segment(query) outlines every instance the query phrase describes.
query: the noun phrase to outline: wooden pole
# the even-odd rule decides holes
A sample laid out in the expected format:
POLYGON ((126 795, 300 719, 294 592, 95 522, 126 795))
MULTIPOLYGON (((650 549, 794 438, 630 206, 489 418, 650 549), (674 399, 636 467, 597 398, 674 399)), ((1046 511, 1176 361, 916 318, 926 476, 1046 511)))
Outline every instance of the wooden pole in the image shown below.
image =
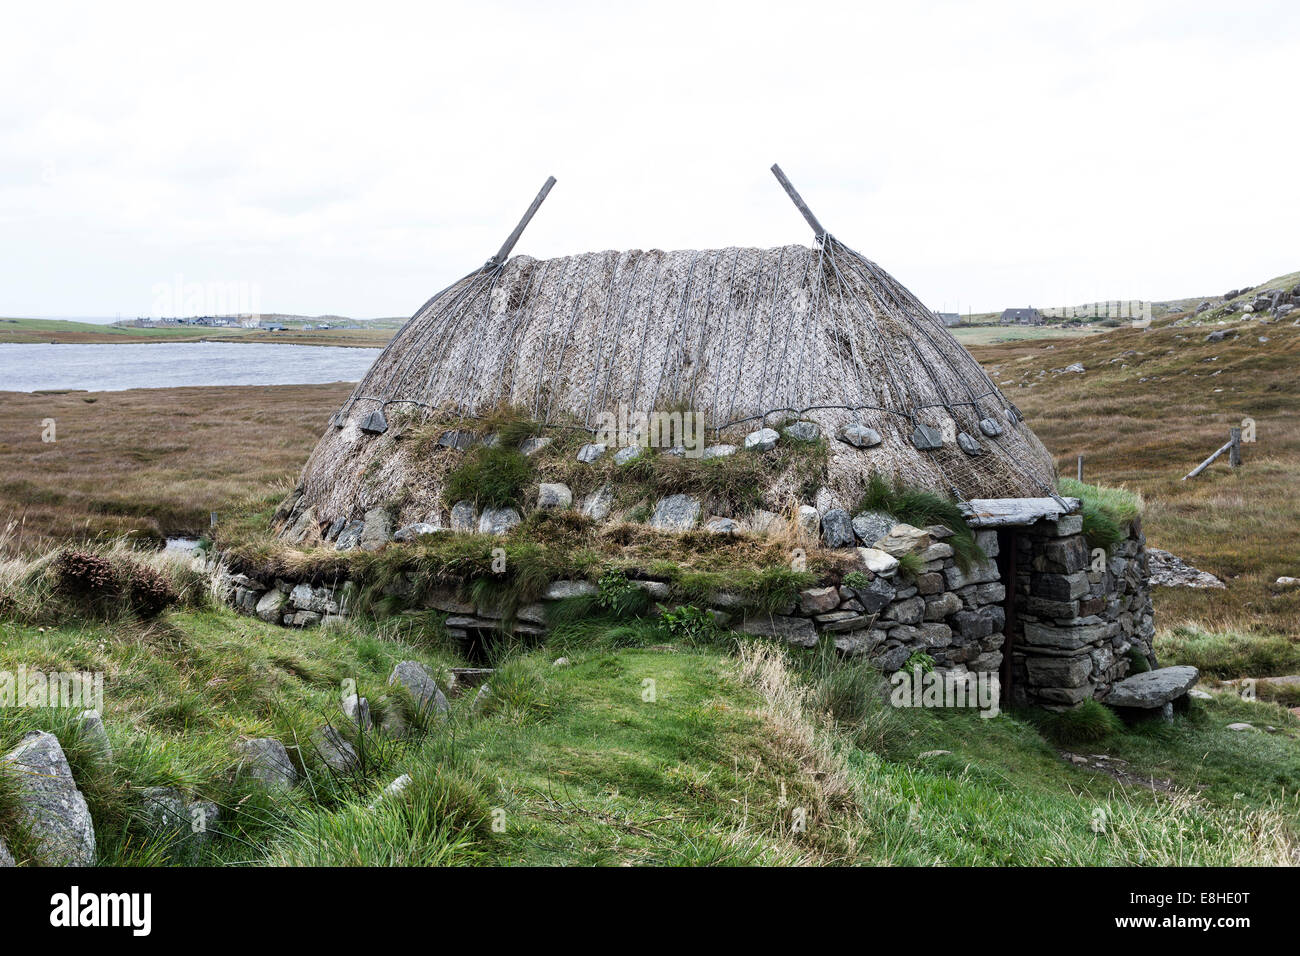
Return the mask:
POLYGON ((1241 466, 1241 429, 1233 426, 1230 430, 1229 466, 1235 468, 1241 466))
POLYGON ((1081 483, 1083 482, 1084 468, 1084 456, 1080 453, 1077 460, 1077 480, 1081 483))
POLYGON ((487 261, 484 268, 490 269, 504 263, 525 229, 556 182, 555 177, 549 176, 541 189, 515 228, 503 244, 497 254, 487 261))
POLYGON ((771 170, 777 179, 813 230, 816 237, 820 240, 829 234, 824 228, 778 165, 773 163, 771 170))
POLYGON ((1217 450, 1193 470, 1184 476, 1182 480, 1198 476, 1203 471, 1223 454, 1231 449, 1233 443, 1230 441, 1217 450))

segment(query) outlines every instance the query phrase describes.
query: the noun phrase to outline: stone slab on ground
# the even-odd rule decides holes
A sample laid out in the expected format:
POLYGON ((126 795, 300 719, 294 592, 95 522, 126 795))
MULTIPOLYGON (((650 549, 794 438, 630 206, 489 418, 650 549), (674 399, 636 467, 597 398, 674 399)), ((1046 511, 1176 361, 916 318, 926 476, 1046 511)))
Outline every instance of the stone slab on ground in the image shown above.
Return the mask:
POLYGON ((1182 665, 1161 668, 1132 676, 1116 683, 1103 701, 1107 706, 1148 710, 1161 708, 1166 704, 1186 695, 1199 678, 1199 669, 1189 665, 1182 665))

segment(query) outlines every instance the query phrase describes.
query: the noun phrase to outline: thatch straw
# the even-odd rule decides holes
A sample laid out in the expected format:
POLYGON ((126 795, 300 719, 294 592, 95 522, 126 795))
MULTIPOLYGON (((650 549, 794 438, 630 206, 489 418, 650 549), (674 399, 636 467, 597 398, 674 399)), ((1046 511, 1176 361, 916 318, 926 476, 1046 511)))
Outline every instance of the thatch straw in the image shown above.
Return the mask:
POLYGON ((879 267, 829 236, 816 248, 601 252, 541 261, 520 255, 465 277, 430 300, 395 337, 337 415, 304 470, 305 499, 324 518, 355 515, 367 503, 361 475, 373 457, 394 444, 357 428, 373 412, 474 416, 505 404, 521 405, 544 422, 573 421, 595 429, 602 413, 690 408, 707 416, 711 442, 719 434, 738 435, 784 418, 813 419, 832 435, 853 421, 878 430, 884 442, 866 450, 833 440, 828 485, 847 503, 857 497, 871 471, 961 498, 1042 496, 1055 484, 1052 460, 1011 404, 936 316, 879 267), (984 452, 972 457, 950 440, 937 450, 921 450, 912 443, 917 424, 976 439, 984 452), (992 419, 1002 430, 995 438, 981 433, 980 419, 992 419))

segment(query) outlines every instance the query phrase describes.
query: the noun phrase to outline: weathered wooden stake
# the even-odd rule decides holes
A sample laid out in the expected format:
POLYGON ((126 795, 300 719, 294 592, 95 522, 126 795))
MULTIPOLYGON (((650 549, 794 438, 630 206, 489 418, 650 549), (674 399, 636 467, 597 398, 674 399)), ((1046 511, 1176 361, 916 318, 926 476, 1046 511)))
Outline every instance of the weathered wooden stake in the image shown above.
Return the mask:
POLYGON ((1084 457, 1081 453, 1077 459, 1077 480, 1081 483, 1083 482, 1084 468, 1084 457))
POLYGON ((820 240, 828 234, 797 191, 778 165, 773 163, 771 170, 789 196, 813 230, 816 237, 820 240))
POLYGON ((525 229, 556 182, 555 176, 549 176, 541 189, 515 228, 508 237, 496 255, 487 261, 484 267, 485 270, 493 268, 505 262, 525 229))
POLYGON ((218 513, 213 510, 210 514, 210 528, 214 528, 217 526, 218 518, 218 513))
POLYGON ((1234 427, 1230 429, 1230 439, 1229 462, 1230 467, 1239 467, 1241 464, 1241 438, 1242 430, 1238 427, 1234 427))
POLYGON ((1193 470, 1183 477, 1182 481, 1197 476, 1222 455, 1235 449, 1238 466, 1240 462, 1240 429, 1235 428, 1230 430, 1230 438, 1228 442, 1218 449, 1193 470))

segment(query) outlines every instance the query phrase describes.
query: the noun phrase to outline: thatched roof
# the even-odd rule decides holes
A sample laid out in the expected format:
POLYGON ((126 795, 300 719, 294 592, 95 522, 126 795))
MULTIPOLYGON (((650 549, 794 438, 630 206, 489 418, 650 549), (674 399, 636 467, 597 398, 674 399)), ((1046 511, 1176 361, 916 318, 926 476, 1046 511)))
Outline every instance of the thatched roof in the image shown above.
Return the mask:
POLYGON ((883 438, 876 447, 860 448, 832 439, 828 487, 850 503, 872 470, 963 499, 1043 496, 1055 488, 1053 461, 1010 403, 936 315, 880 267, 826 234, 814 246, 596 252, 541 261, 523 255, 489 263, 434 296, 401 329, 333 419, 304 472, 305 495, 323 519, 352 516, 364 505, 361 472, 386 467, 368 462, 367 450, 394 412, 474 416, 507 404, 526 407, 539 421, 598 427, 601 412, 691 409, 706 416, 710 441, 795 417, 817 421, 829 436, 851 422, 870 426, 883 438))

